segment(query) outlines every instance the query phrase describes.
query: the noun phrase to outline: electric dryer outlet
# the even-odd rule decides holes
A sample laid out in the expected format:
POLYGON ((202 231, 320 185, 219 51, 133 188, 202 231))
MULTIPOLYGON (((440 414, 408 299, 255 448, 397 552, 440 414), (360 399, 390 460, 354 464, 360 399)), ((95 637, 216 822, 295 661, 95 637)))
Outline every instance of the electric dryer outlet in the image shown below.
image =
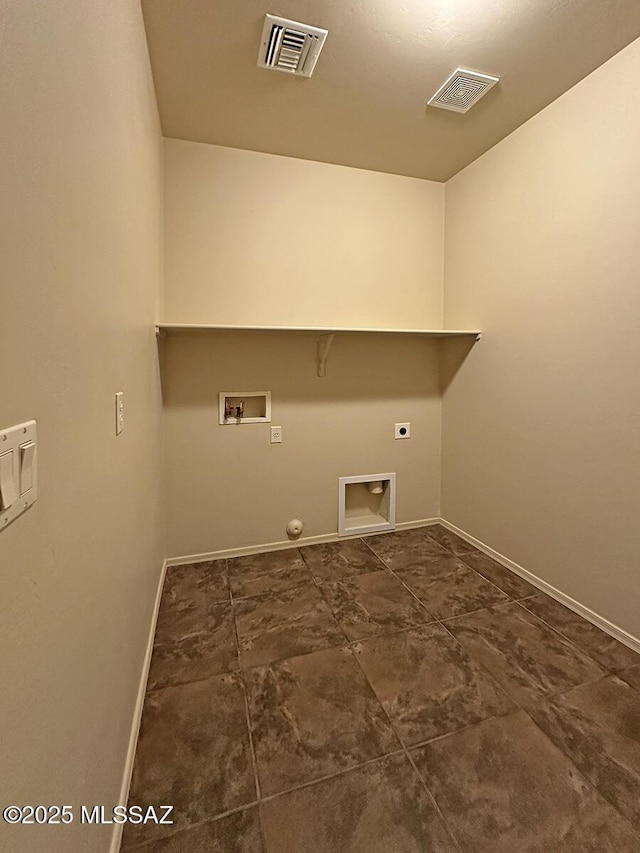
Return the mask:
POLYGON ((411 423, 395 423, 395 439, 406 439, 410 438, 410 433, 411 423))

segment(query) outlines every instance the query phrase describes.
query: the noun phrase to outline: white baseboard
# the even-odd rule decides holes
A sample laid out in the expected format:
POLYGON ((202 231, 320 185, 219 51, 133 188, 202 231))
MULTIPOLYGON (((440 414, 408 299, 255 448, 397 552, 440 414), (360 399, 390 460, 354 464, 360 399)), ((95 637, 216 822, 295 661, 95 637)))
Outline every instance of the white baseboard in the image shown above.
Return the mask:
MULTIPOLYGON (((192 554, 168 558, 166 562, 167 566, 172 566, 187 563, 195 563, 219 559, 226 559, 266 552, 290 549, 308 545, 329 543, 357 537, 339 537, 336 531, 331 533, 302 538, 294 541, 287 540, 203 553, 192 554)), ((395 527, 395 531, 418 528, 433 525, 439 523, 440 519, 438 517, 398 523, 395 527)))
MULTIPOLYGON (((439 523, 505 567, 529 582, 538 589, 563 604, 636 652, 640 653, 640 639, 626 631, 508 558, 445 519, 438 517, 398 523, 395 530, 405 530, 430 526, 439 523)), ((298 540, 273 542, 244 547, 172 557, 167 559, 165 567, 188 563, 195 563, 300 547, 307 545, 328 543, 356 537, 339 537, 337 532, 302 538, 298 540)))
MULTIPOLYGON (((118 804, 126 806, 128 802, 129 792, 145 696, 152 655, 158 615, 167 566, 166 559, 163 564, 157 590, 139 684, 138 693, 134 710, 126 758, 119 797, 118 804)), ((119 853, 123 829, 123 824, 114 824, 109 853, 119 853)))
POLYGON ((439 519, 442 525, 493 559, 567 607, 636 652, 640 653, 640 639, 634 636, 535 575, 524 568, 444 519, 439 519))

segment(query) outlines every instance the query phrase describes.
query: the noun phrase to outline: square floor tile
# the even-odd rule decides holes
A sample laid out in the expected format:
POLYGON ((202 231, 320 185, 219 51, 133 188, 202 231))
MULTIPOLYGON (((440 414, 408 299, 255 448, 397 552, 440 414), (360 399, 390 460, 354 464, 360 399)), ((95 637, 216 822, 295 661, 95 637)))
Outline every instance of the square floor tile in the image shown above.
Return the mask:
POLYGON ((414 750, 412 755, 463 851, 477 853, 635 853, 640 840, 627 822, 591 786, 577 771, 569 759, 558 750, 523 712, 519 711, 512 715, 487 721, 414 750))
POLYGON ((249 804, 257 798, 249 742, 244 689, 237 674, 231 674, 147 693, 138 743, 129 800, 130 804, 165 804, 174 806, 174 827, 126 824, 125 837, 128 844, 133 845, 153 840, 211 818, 223 812, 249 804))
POLYGON ((505 603, 510 600, 507 595, 464 564, 460 559, 452 556, 446 556, 431 559, 423 565, 398 570, 397 575, 418 596, 425 606, 435 617, 442 619, 474 611, 494 604, 505 603))
POLYGON ((219 602, 211 605, 165 612, 159 617, 147 689, 150 690, 207 678, 214 674, 239 669, 239 663, 234 620, 231 602, 219 602))
POLYGON ((640 694, 613 675, 600 681, 583 685, 531 708, 529 712, 535 721, 557 746, 561 748, 600 792, 640 831, 640 694))
POLYGON ((569 688, 581 683, 598 679, 606 672, 594 661, 569 644, 554 631, 516 603, 510 603, 449 620, 445 624, 461 643, 494 677, 518 704, 524 706, 543 698, 548 694, 569 688))
POLYGON ((167 567, 161 602, 160 612, 210 604, 215 601, 224 600, 229 600, 229 593, 226 569, 226 560, 218 560, 167 567))
POLYGON ((326 602, 316 586, 311 581, 310 585, 272 595, 240 600, 234 606, 242 666, 247 667, 263 664, 344 643, 344 637, 326 602))
POLYGON ((127 850, 154 853, 266 853, 262 839, 259 820, 258 807, 256 806, 201 824, 194 828, 179 832, 165 839, 154 842, 151 847, 147 846, 133 848, 123 847, 123 851, 127 850))
POLYGON ((633 651, 585 619, 544 593, 522 602, 522 606, 540 618, 605 667, 612 670, 622 669, 640 662, 640 657, 633 651))
POLYGON ((519 576, 486 555, 478 551, 473 551, 460 556, 464 563, 476 571, 489 581, 498 587, 509 596, 514 599, 520 599, 537 594, 539 590, 519 576))
POLYGON ((421 528, 367 537, 364 540, 381 559, 393 570, 418 564, 423 564, 427 558, 448 555, 447 550, 425 534, 425 528, 421 528))
POLYGON ((631 686, 640 691, 640 665, 637 665, 620 672, 618 676, 631 686))
POLYGON ((440 524, 437 524, 424 528, 426 534, 449 551, 456 555, 460 555, 475 551, 475 547, 440 524))
POLYGON ((264 832, 269 853, 454 853, 456 848, 419 779, 405 755, 393 756, 264 802, 261 807, 264 832))
POLYGON ((349 639, 354 640, 433 621, 433 617, 403 585, 400 581, 387 570, 345 579, 331 583, 324 583, 321 588, 336 618, 349 639))
POLYGON ((318 581, 332 581, 345 577, 378 571, 384 569, 385 565, 367 546, 361 539, 354 539, 330 543, 304 547, 300 549, 300 553, 314 578, 318 581))
POLYGON ((435 624, 365 641, 354 647, 359 661, 372 687, 405 744, 415 744, 456 730, 494 715, 515 710, 514 704, 499 686, 466 652, 442 626, 435 624))
POLYGON ((284 550, 228 559, 228 573, 232 596, 236 598, 274 593, 312 583, 311 576, 297 549, 284 550))
POLYGON ((344 647, 324 650, 246 671, 245 678, 249 698, 250 716, 262 796, 274 794, 357 765, 402 748, 385 715, 350 649, 344 647))

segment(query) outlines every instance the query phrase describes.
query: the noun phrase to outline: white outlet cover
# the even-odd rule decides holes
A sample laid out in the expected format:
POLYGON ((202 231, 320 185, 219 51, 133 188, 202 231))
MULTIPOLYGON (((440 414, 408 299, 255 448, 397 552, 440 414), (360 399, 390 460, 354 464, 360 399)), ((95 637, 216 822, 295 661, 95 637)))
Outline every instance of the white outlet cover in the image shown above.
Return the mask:
POLYGON ((272 426, 270 429, 270 443, 273 444, 278 443, 282 443, 282 426, 272 426))
POLYGON ((395 423, 395 433, 394 435, 395 439, 406 439, 410 438, 410 430, 411 426, 410 421, 406 423, 395 423))

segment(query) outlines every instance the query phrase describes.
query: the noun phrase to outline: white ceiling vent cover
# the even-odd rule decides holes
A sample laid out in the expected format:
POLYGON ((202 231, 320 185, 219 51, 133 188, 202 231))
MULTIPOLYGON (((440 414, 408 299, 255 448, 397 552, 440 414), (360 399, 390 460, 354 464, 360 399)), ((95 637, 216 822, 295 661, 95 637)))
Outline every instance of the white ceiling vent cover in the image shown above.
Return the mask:
POLYGON ((453 73, 430 99, 428 105, 458 112, 465 113, 498 82, 500 78, 476 72, 458 68, 453 73))
POLYGON ((311 77, 328 32, 327 30, 266 14, 257 64, 260 67, 282 71, 299 76, 311 77))

